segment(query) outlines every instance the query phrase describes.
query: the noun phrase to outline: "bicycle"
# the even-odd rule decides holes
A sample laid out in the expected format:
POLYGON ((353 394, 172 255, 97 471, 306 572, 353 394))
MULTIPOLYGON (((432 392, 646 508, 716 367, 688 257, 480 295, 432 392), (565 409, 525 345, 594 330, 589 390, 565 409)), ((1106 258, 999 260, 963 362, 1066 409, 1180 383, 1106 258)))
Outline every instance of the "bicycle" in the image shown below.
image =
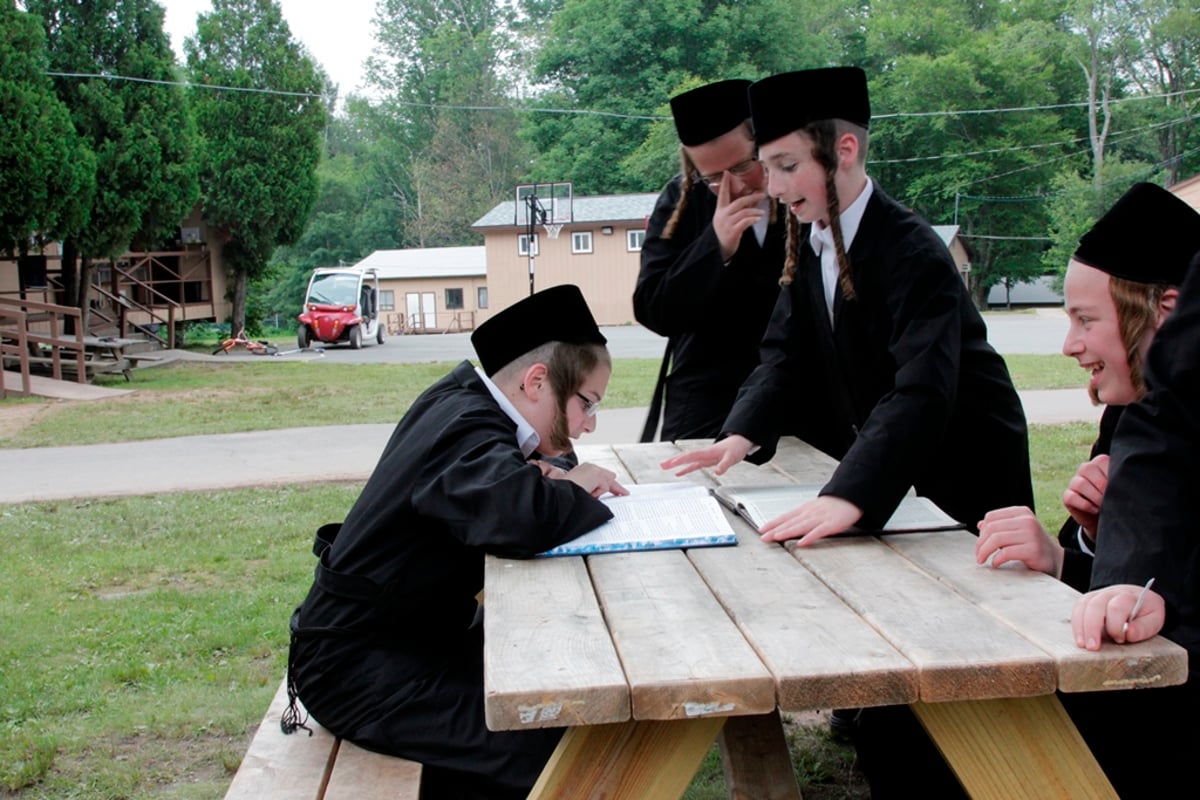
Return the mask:
POLYGON ((235 348, 241 346, 251 353, 258 355, 275 355, 279 352, 277 347, 264 340, 257 341, 248 339, 243 328, 234 336, 222 340, 212 354, 228 353, 235 348))

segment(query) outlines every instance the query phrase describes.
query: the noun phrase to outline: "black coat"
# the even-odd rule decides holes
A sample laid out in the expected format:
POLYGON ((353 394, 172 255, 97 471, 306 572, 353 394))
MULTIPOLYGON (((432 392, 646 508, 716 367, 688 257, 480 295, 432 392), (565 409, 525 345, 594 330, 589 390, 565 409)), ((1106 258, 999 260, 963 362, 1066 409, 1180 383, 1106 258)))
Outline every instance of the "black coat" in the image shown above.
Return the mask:
POLYGON ((1127 407, 1117 427, 1112 446, 1109 479, 1099 527, 1091 588, 1120 584, 1142 584, 1154 576, 1154 590, 1168 602, 1168 620, 1162 634, 1189 649, 1192 677, 1200 667, 1200 525, 1195 505, 1200 483, 1200 270, 1193 268, 1182 285, 1177 305, 1153 339, 1146 362, 1147 395, 1127 407))
POLYGON ((946 247, 927 223, 892 200, 876 185, 848 254, 857 298, 849 302, 836 292, 832 328, 822 289, 819 259, 808 244, 808 225, 802 229, 801 261, 793 283, 780 295, 762 345, 762 362, 742 389, 723 432, 741 434, 762 447, 749 459, 761 464, 772 456, 780 432, 790 423, 802 437, 842 460, 822 492, 843 498, 862 508, 864 526, 878 526, 887 520, 911 485, 961 522, 974 527, 988 510, 1011 505, 1033 506, 1025 417, 1004 361, 987 342, 985 324, 972 303, 946 247))
POLYGON ((1091 589, 1120 584, 1144 585, 1149 578, 1155 578, 1154 590, 1166 600, 1167 618, 1161 634, 1188 649, 1189 679, 1181 686, 1135 690, 1062 695, 1063 704, 1122 799, 1172 797, 1191 779, 1191 765, 1200 749, 1200 626, 1200 526, 1194 505, 1200 482, 1200 269, 1192 268, 1184 282, 1176 307, 1156 334, 1148 352, 1145 375, 1149 392, 1137 402, 1126 406, 1113 436, 1109 477, 1099 523, 1091 589))
POLYGON ((672 365, 667 384, 661 440, 716 437, 741 385, 758 362, 758 347, 780 289, 778 282, 784 259, 784 218, 769 224, 761 247, 752 228, 745 231, 730 264, 724 264, 712 224, 717 198, 704 183, 692 187, 687 207, 670 239, 661 236, 680 195, 682 177, 677 175, 661 192, 649 222, 641 256, 641 266, 633 298, 635 318, 647 328, 669 338, 672 365))
POLYGON ((501 410, 470 363, 464 362, 422 394, 398 424, 366 486, 320 559, 313 585, 293 620, 294 637, 289 672, 306 707, 328 730, 371 749, 391 753, 435 767, 472 772, 503 787, 528 790, 557 741, 558 732, 489 732, 484 722, 481 627, 475 624, 485 554, 526 558, 582 534, 612 517, 607 507, 571 481, 548 479, 525 459, 516 443, 516 424, 501 410))

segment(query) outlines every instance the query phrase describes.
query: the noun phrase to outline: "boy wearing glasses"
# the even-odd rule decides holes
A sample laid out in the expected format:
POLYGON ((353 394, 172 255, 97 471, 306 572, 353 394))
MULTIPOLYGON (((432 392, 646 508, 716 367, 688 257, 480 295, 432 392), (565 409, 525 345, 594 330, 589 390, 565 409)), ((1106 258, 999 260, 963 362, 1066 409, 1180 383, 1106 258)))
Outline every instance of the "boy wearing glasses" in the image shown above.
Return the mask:
MULTIPOLYGON (((327 730, 367 748, 423 763, 422 796, 441 798, 525 798, 557 743, 562 730, 491 732, 484 720, 483 629, 476 597, 483 588, 484 555, 530 557, 585 533, 612 517, 600 494, 628 494, 609 470, 586 463, 565 471, 534 456, 555 457, 571 450, 571 440, 595 429, 595 413, 612 371, 604 339, 577 287, 565 284, 533 294, 489 319, 471 336, 481 367, 464 362, 418 397, 398 424, 365 488, 341 525, 323 525, 313 546, 319 560, 311 590, 290 621, 289 690, 327 730)), ((295 704, 284 718, 285 731, 301 725, 295 704)))
POLYGON ((758 346, 779 292, 778 280, 784 256, 784 223, 766 194, 763 170, 756 157, 747 96, 750 80, 725 80, 673 96, 669 102, 680 143, 681 171, 664 187, 650 218, 641 255, 641 267, 633 298, 635 317, 645 327, 669 338, 642 441, 653 441, 665 389, 661 440, 716 437, 741 384, 758 363, 758 346))

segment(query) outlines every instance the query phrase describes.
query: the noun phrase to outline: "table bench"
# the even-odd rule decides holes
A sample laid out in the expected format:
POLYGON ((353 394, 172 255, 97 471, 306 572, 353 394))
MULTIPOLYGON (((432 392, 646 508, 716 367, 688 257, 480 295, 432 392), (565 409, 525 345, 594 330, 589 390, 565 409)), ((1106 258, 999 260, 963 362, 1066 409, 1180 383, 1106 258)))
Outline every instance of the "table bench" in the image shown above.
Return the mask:
POLYGON ((418 800, 422 765, 407 760, 368 751, 334 736, 310 718, 307 723, 313 735, 301 729, 290 735, 282 734, 280 718, 288 704, 286 680, 279 687, 225 796, 226 800, 378 800, 418 800))

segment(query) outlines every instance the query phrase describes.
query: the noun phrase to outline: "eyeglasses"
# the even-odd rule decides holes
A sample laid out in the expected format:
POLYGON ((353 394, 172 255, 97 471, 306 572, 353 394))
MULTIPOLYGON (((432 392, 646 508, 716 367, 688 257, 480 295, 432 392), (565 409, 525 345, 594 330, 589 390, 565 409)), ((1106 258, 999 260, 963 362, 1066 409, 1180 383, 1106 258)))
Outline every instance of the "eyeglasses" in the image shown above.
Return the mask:
POLYGON ((726 172, 738 178, 743 178, 748 175, 761 164, 756 158, 752 156, 718 173, 707 175, 696 174, 696 180, 704 183, 714 190, 719 188, 726 172))
POLYGON ((580 392, 576 392, 576 397, 581 400, 584 413, 587 417, 592 418, 596 416, 601 402, 600 400, 592 400, 580 392))

